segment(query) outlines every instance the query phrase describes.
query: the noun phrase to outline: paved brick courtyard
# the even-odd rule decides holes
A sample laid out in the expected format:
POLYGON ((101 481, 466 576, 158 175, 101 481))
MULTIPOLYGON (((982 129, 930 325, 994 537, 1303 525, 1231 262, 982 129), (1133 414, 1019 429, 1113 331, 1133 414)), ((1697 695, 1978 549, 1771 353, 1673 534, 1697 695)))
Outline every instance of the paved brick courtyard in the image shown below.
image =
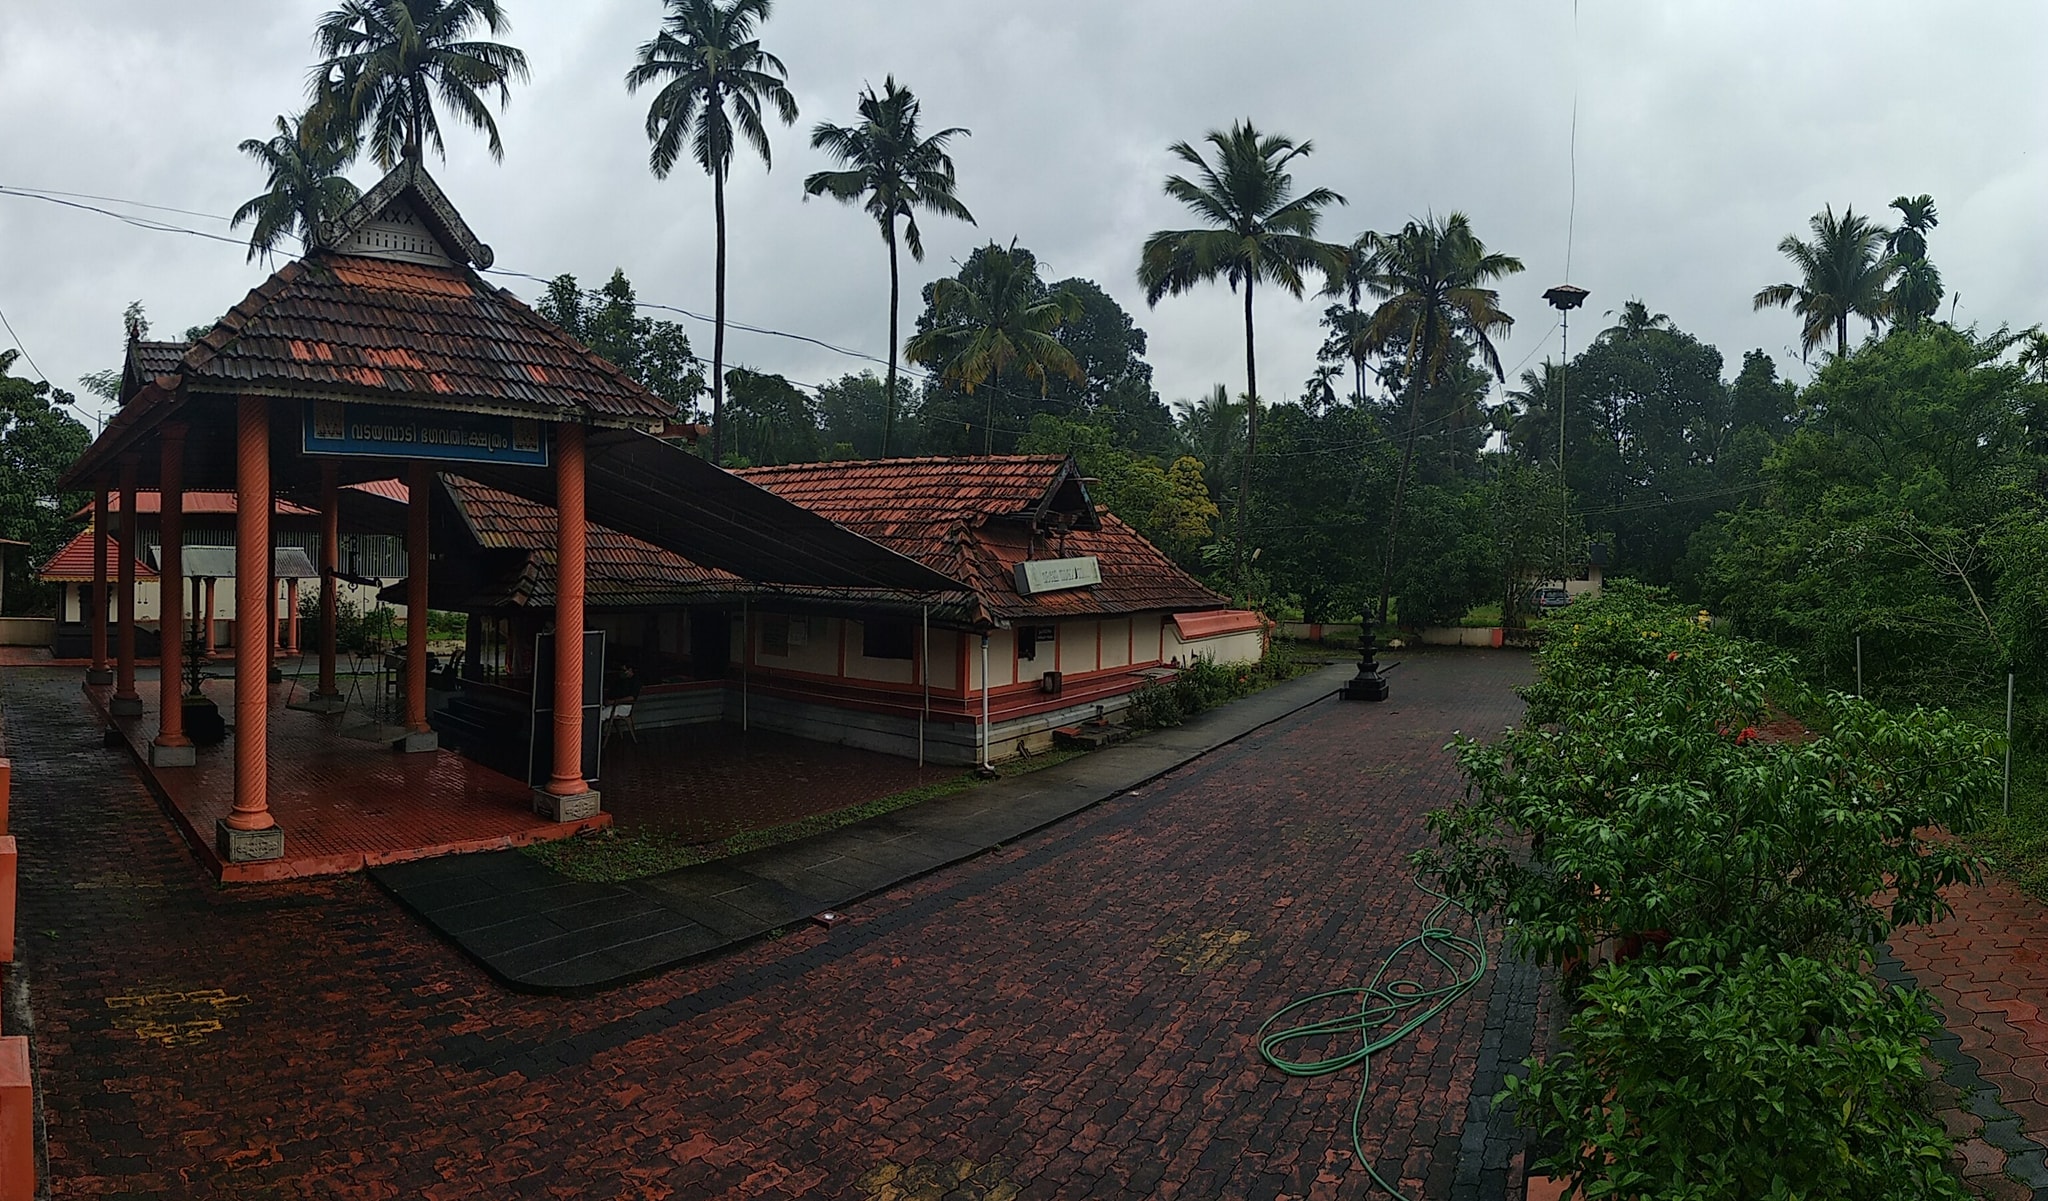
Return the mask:
MULTIPOLYGON (((1318 705, 1067 822, 861 903, 832 931, 811 926, 618 990, 580 999, 518 996, 496 987, 360 876, 225 890, 209 883, 118 751, 103 750, 70 670, 0 674, 23 854, 22 932, 46 1100, 55 1197, 763 1197, 1364 1196, 1343 1132, 1356 1078, 1284 1081, 1257 1062, 1250 1037, 1266 1013, 1299 994, 1359 981, 1427 912, 1401 862, 1423 839, 1421 815, 1455 796, 1459 782, 1441 747, 1451 730, 1493 731, 1513 719, 1522 655, 1419 656, 1394 677, 1396 701, 1383 706, 1318 705)), ((1367 1146, 1386 1171, 1433 1198, 1514 1196, 1511 1126, 1485 1102, 1542 1022, 1537 976, 1509 965, 1381 1063, 1366 1114, 1367 1146)))

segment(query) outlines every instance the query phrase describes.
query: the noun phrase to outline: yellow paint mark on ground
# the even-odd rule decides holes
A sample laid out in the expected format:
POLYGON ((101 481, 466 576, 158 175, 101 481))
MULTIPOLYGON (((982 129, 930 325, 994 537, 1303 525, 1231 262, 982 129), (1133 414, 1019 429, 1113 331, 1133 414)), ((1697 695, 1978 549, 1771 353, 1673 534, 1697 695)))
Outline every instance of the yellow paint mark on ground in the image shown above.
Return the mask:
POLYGON ((1249 931, 1238 929, 1217 929, 1193 933, 1178 933, 1165 936, 1155 941, 1153 946, 1179 963, 1181 974, 1195 974, 1220 967, 1231 960, 1251 954, 1256 948, 1255 939, 1249 931))
POLYGON ((944 1198, 965 1198, 974 1201, 1012 1201, 1020 1192, 1019 1186, 1007 1179, 1008 1165, 999 1160, 979 1165, 963 1159, 945 1165, 919 1164, 906 1166, 892 1163, 880 1165, 862 1176, 857 1183, 869 1201, 940 1201, 944 1198))
POLYGON ((231 995, 220 989, 150 992, 105 998, 105 1005, 114 1012, 113 1022, 117 1027, 129 1030, 144 1040, 157 1042, 165 1046, 190 1045, 224 1029, 224 1019, 235 1009, 247 1003, 245 995, 231 995))

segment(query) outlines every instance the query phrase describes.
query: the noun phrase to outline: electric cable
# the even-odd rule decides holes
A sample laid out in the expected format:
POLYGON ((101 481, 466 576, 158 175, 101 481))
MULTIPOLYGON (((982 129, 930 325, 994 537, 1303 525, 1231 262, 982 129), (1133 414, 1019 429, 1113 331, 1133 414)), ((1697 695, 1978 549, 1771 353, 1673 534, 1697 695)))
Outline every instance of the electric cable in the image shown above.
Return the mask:
POLYGON ((1364 1150, 1362 1130, 1365 1106, 1371 1087, 1371 1059, 1392 1048, 1475 987, 1490 963, 1476 919, 1468 909, 1418 880, 1414 886, 1439 900, 1424 919, 1421 931, 1396 945, 1366 984, 1330 990, 1297 999, 1278 1010, 1260 1026, 1257 1036, 1259 1055, 1269 1065, 1289 1077, 1312 1078, 1360 1068, 1361 1079, 1350 1116, 1351 1149, 1355 1159, 1379 1187, 1400 1201, 1409 1200, 1377 1171, 1364 1150), (1408 976, 1391 976, 1397 961, 1418 949, 1453 978, 1432 985, 1408 976), (1347 1036, 1358 1038, 1356 1049, 1314 1058, 1293 1058, 1291 1044, 1309 1039, 1321 1044, 1347 1036), (1300 1020, 1304 1010, 1338 1000, 1355 1003, 1355 1009, 1340 1016, 1316 1020, 1300 1020), (1462 934, 1442 921, 1449 910, 1455 910, 1473 922, 1473 934, 1462 934), (1376 1033, 1397 1022, 1391 1032, 1376 1033))

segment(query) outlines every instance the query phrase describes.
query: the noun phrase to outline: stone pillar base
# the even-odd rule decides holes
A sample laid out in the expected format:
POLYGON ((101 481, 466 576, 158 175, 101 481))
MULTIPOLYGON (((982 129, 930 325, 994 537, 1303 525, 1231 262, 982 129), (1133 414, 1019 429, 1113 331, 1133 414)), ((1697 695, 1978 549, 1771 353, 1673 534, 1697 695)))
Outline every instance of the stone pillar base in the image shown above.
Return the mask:
POLYGON ((284 856, 284 833, 281 827, 276 825, 257 830, 238 830, 227 825, 225 819, 219 819, 216 825, 216 848, 220 858, 229 863, 252 862, 279 859, 284 856))
POLYGON ((324 714, 334 714, 344 712, 347 707, 346 697, 340 694, 322 694, 315 692, 302 699, 291 702, 287 707, 296 710, 324 714))
POLYGON ((1343 692, 1344 699, 1371 702, 1383 702, 1390 696, 1390 685, 1381 675, 1362 673, 1346 683, 1343 692))
POLYGON ((196 762, 196 747, 189 743, 182 745, 168 745, 152 742, 149 751, 149 762, 152 767, 181 767, 194 766, 196 762))
POLYGON ((392 749, 405 753, 421 753, 439 750, 438 732, 430 730, 418 732, 408 732, 401 738, 394 741, 392 749))
POLYGON ((597 815, 601 809, 601 795, 596 789, 569 796, 559 796, 541 788, 533 791, 533 810, 536 815, 553 822, 567 822, 583 820, 597 815))
POLYGON ((110 715, 117 717, 129 717, 140 716, 144 711, 143 701, 139 697, 125 698, 116 696, 110 700, 110 715))
POLYGON ((110 685, 114 683, 115 675, 111 668, 94 668, 88 667, 85 674, 86 683, 90 685, 110 685))

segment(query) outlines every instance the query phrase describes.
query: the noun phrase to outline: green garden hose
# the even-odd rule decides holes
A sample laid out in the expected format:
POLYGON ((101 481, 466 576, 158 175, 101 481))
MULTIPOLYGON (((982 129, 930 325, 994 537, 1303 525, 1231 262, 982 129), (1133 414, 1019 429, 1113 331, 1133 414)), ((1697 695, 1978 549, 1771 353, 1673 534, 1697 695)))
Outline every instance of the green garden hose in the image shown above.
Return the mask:
POLYGON ((1475 986, 1488 968, 1488 954, 1479 936, 1458 933, 1442 921, 1450 909, 1472 917, 1464 907, 1418 881, 1415 886, 1439 900, 1426 917, 1421 931, 1397 945, 1366 984, 1322 992, 1293 1001, 1270 1016, 1258 1031, 1258 1052, 1267 1063, 1290 1077, 1316 1077, 1361 1066, 1361 1080, 1351 1115, 1351 1143, 1355 1158, 1380 1188, 1402 1201, 1408 1200, 1376 1171, 1363 1149, 1361 1134, 1363 1111, 1371 1084, 1371 1057, 1393 1047, 1475 986), (1453 979, 1432 985, 1407 977, 1388 978, 1396 961, 1413 949, 1420 949, 1453 979), (1286 1052, 1288 1044, 1301 1040, 1330 1040, 1356 1035, 1356 1049, 1312 1059, 1292 1059, 1286 1052), (1301 1011, 1341 999, 1356 1006, 1341 1016, 1295 1024, 1301 1011), (1398 1021, 1390 1032, 1375 1033, 1398 1021))

